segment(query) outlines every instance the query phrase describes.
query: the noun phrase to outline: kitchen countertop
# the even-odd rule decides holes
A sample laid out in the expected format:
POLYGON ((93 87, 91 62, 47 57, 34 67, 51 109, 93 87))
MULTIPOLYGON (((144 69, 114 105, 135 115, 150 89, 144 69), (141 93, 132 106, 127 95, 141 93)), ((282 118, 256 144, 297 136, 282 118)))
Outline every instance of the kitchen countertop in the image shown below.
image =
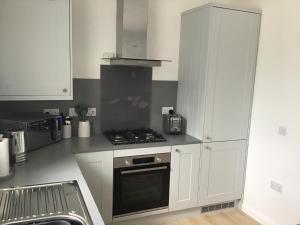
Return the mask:
POLYGON ((185 134, 179 135, 173 135, 163 134, 166 140, 168 141, 162 142, 149 143, 137 144, 115 145, 110 143, 108 139, 101 134, 94 136, 90 138, 81 138, 83 139, 75 138, 71 139, 67 141, 72 149, 72 152, 76 154, 81 153, 97 152, 101 151, 116 150, 128 149, 145 148, 155 147, 168 146, 180 145, 201 143, 201 141, 191 136, 185 134))
POLYGON ((74 138, 62 141, 56 144, 51 145, 29 153, 28 156, 28 160, 25 164, 16 167, 14 176, 6 181, 0 181, 0 188, 12 187, 39 184, 59 182, 64 181, 77 180, 90 215, 94 225, 104 225, 104 223, 85 180, 76 161, 75 154, 80 153, 97 152, 102 151, 128 149, 167 146, 202 143, 201 141, 188 135, 165 135, 163 136, 168 140, 165 142, 150 143, 144 144, 113 145, 102 135, 98 135, 88 138, 74 138))
POLYGON ((48 146, 38 150, 32 152, 28 154, 28 161, 23 165, 17 166, 15 169, 15 175, 7 181, 0 181, 0 188, 14 187, 38 184, 51 183, 59 182, 64 181, 77 180, 79 186, 92 221, 93 221, 93 225, 105 225, 85 180, 76 161, 75 157, 70 147, 70 143, 63 141, 60 143, 48 146))

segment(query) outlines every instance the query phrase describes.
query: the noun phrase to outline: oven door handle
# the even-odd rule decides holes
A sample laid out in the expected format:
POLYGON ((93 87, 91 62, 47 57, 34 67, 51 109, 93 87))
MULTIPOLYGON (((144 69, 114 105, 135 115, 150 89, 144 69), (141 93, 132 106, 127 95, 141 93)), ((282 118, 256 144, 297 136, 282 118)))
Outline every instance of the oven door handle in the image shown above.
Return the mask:
POLYGON ((121 174, 129 174, 143 172, 153 171, 162 170, 168 169, 168 168, 167 166, 163 166, 161 167, 157 167, 151 168, 141 169, 131 170, 125 171, 121 171, 121 174))

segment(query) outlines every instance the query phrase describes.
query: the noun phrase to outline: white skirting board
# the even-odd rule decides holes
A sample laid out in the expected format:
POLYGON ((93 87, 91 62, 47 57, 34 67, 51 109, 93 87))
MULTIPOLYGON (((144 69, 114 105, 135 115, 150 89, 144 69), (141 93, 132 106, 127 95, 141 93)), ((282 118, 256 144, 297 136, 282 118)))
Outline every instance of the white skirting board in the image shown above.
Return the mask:
POLYGON ((265 216, 256 210, 252 208, 248 205, 244 203, 243 203, 242 207, 242 211, 263 225, 279 225, 273 221, 269 218, 265 216))

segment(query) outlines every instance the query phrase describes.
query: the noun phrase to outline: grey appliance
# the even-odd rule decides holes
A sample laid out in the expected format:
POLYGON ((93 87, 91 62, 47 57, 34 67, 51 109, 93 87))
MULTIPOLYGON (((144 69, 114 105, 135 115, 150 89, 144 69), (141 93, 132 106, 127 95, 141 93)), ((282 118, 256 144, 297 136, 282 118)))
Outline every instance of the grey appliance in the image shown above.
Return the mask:
POLYGON ((116 29, 117 27, 116 36, 116 54, 111 56, 103 56, 103 58, 109 60, 111 65, 143 66, 148 67, 154 67, 161 66, 161 61, 168 61, 170 60, 150 59, 148 57, 148 53, 147 49, 148 45, 148 0, 117 0, 117 20, 116 29))
POLYGON ((184 120, 182 116, 177 114, 172 110, 170 110, 169 114, 165 114, 163 117, 163 123, 164 131, 169 134, 181 134, 183 133, 184 125, 183 126, 184 120))
POLYGON ((0 189, 0 224, 3 225, 78 225, 93 225, 78 185, 76 181, 68 181, 57 183, 36 185, 20 187, 0 189))
POLYGON ((169 204, 170 167, 171 155, 170 153, 164 153, 160 154, 146 155, 114 158, 114 174, 113 197, 113 214, 114 218, 144 212, 162 209, 167 209, 169 204))
POLYGON ((13 116, 0 119, 0 130, 5 136, 10 137, 14 140, 13 144, 12 149, 19 149, 15 152, 20 152, 19 150, 23 150, 21 152, 27 152, 52 144, 58 142, 62 140, 62 117, 44 114, 27 114, 29 115, 13 116), (24 133, 24 146, 20 146, 22 140, 22 136, 21 131, 25 132, 24 133), (19 143, 16 143, 15 140, 19 140, 19 143))

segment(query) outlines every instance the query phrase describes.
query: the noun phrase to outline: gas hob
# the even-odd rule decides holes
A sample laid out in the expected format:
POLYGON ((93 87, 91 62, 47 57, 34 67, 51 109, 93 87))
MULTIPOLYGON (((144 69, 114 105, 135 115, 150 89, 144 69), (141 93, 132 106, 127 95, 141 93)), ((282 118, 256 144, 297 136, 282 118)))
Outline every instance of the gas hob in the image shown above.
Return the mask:
POLYGON ((161 142, 166 141, 166 140, 163 136, 163 135, 151 129, 135 129, 133 130, 129 129, 125 129, 123 130, 114 130, 106 131, 104 132, 105 136, 109 139, 111 143, 115 145, 130 144, 148 143, 161 142))

